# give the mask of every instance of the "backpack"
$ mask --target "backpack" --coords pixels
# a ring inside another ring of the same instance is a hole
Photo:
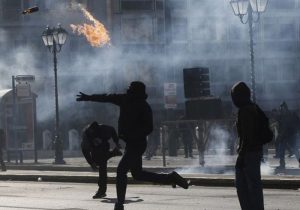
[[[264,145],[271,142],[273,140],[274,136],[274,135],[271,129],[270,128],[269,124],[269,120],[268,118],[262,110],[256,105],[257,115],[257,136],[260,143],[260,144]]]

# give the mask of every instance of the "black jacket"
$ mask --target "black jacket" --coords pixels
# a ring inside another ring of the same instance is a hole
[[[109,147],[109,142],[108,142],[111,137],[117,146],[119,140],[116,132],[114,128],[111,126],[100,124],[96,132],[94,137],[90,137],[88,136],[86,131],[88,128],[83,129],[81,146],[82,152],[85,158],[90,165],[94,162],[98,164],[100,163],[98,162],[105,160],[105,162],[108,157]]]
[[[134,144],[138,143],[142,141],[146,141],[146,136],[150,134],[153,130],[153,123],[152,110],[150,106],[144,97],[140,97],[128,94],[96,94],[89,96],[88,100],[98,102],[106,102],[114,104],[120,107],[120,114],[118,122],[118,131],[119,137],[123,139],[127,144]]]
[[[239,108],[238,112],[237,121],[236,126],[237,124],[237,129],[239,140],[238,152],[240,155],[246,152],[257,151],[262,151],[262,144],[258,137],[258,111],[259,107],[255,104],[251,102],[250,97],[250,90],[244,82],[240,82],[233,86],[231,93],[233,103]]]

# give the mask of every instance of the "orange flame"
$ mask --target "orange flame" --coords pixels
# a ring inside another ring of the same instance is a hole
[[[88,20],[92,22],[92,24],[88,24],[84,23],[83,25],[77,25],[71,24],[70,26],[72,29],[74,34],[77,32],[78,35],[84,35],[89,43],[94,47],[101,47],[105,45],[110,43],[110,38],[109,34],[104,25],[92,16],[85,8],[81,7],[80,8],[84,15]]]

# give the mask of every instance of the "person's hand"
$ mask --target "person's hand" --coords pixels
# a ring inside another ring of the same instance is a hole
[[[90,96],[81,92],[80,91],[78,95],[75,96],[77,96],[76,101],[85,101],[89,100],[89,98]]]
[[[93,171],[98,171],[98,165],[97,167],[96,162],[95,164],[94,162],[90,165]]]

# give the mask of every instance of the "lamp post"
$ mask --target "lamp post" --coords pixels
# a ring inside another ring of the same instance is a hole
[[[57,76],[57,53],[60,52],[66,40],[68,34],[66,30],[64,29],[59,25],[57,26],[59,27],[49,28],[48,26],[44,32],[43,31],[42,38],[45,45],[53,55],[54,69],[55,91],[55,126],[54,135],[55,155],[55,159],[54,164],[65,164],[65,162],[63,159],[63,145],[61,140],[59,136],[59,112],[58,97]]]
[[[251,81],[251,86],[252,98],[253,102],[256,102],[256,88],[255,73],[254,52],[253,30],[253,23],[254,23],[258,22],[260,18],[260,14],[264,12],[266,8],[268,1],[269,0],[231,0],[230,3],[231,6],[235,15],[239,16],[241,23],[246,24],[248,23],[249,27],[250,45],[250,51]]]

